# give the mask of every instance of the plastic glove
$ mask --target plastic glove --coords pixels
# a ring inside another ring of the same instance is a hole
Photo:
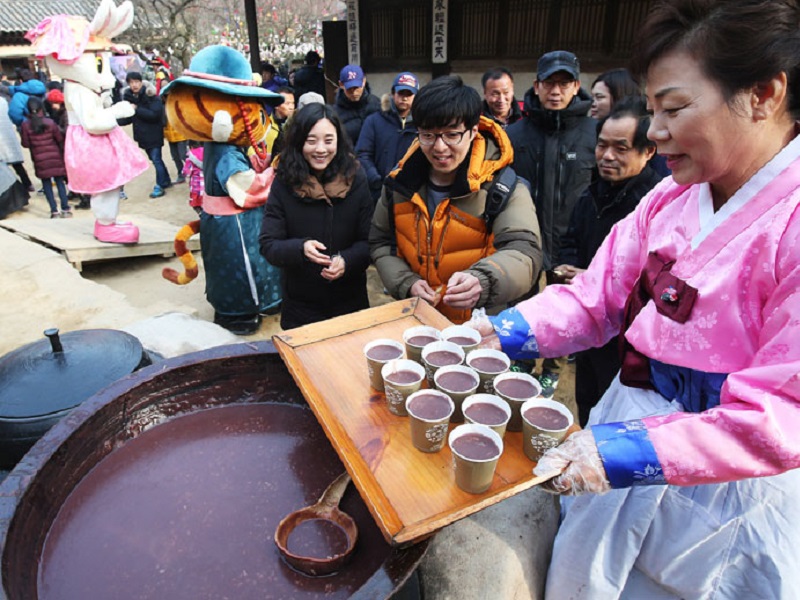
[[[502,351],[501,341],[495,332],[492,324],[488,317],[484,308],[477,308],[472,311],[470,320],[463,324],[478,331],[481,335],[482,339],[477,348],[492,349]]]
[[[541,458],[533,471],[536,476],[554,477],[540,485],[542,489],[552,493],[570,495],[577,495],[585,493],[605,493],[611,489],[594,437],[589,428],[572,434],[560,445],[547,451]]]

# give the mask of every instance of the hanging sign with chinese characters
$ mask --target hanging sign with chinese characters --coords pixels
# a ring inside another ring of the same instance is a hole
[[[349,57],[349,64],[361,65],[360,54],[360,40],[359,29],[358,0],[347,0],[346,4],[347,26],[348,53]]]
[[[447,0],[433,0],[433,18],[432,63],[447,63],[447,29],[448,7]]]

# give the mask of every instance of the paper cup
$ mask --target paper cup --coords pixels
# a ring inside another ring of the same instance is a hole
[[[422,364],[422,356],[421,358],[422,349],[429,343],[441,340],[441,334],[439,330],[433,327],[427,326],[415,326],[405,330],[403,334],[403,339],[405,346],[407,358]]]
[[[415,448],[426,453],[438,452],[443,448],[451,415],[454,409],[454,404],[448,395],[437,390],[425,389],[411,394],[406,401],[406,410],[409,417],[411,440]]]
[[[366,358],[370,383],[371,387],[378,391],[384,391],[383,379],[381,373],[382,367],[391,360],[402,358],[404,351],[404,345],[392,339],[386,339],[378,339],[368,343],[364,347],[364,353]]]
[[[433,376],[433,382],[437,390],[441,390],[450,397],[455,405],[453,416],[449,418],[451,423],[463,423],[465,414],[461,412],[461,404],[465,399],[475,393],[481,381],[477,373],[468,367],[461,365],[453,365],[449,367],[443,367],[436,372]]]
[[[541,393],[541,386],[536,378],[529,374],[516,372],[509,372],[496,376],[493,382],[495,393],[509,404],[512,412],[512,416],[507,425],[507,431],[517,432],[522,430],[522,420],[520,414],[520,408],[525,401],[538,397]]]
[[[507,424],[511,416],[511,410],[507,402],[497,396],[492,394],[478,393],[466,398],[462,404],[462,410],[464,417],[466,423],[478,424],[486,426],[493,430],[503,439],[506,430]]]
[[[385,394],[389,411],[398,416],[406,416],[405,402],[407,397],[413,393],[420,390],[422,383],[425,378],[425,371],[423,367],[414,361],[406,359],[396,359],[385,364],[382,368],[381,372],[384,384]]]
[[[443,366],[448,366],[451,364],[462,364],[466,355],[461,347],[450,342],[444,341],[439,341],[426,345],[423,349],[421,354],[422,358],[422,363],[425,368],[429,387],[434,387],[434,375],[437,370]],[[459,360],[455,363],[441,364],[437,364],[429,361],[429,358],[435,359],[440,352],[445,352],[455,354]]]
[[[503,451],[503,441],[497,433],[485,426],[473,424],[463,424],[453,429],[449,436],[449,446],[452,452],[456,483],[459,488],[466,492],[474,494],[484,493],[491,485],[499,458]]]
[[[443,340],[452,342],[462,347],[466,355],[476,349],[481,341],[481,335],[477,330],[471,327],[462,325],[458,325],[445,328],[441,332],[441,336]]]
[[[511,360],[504,352],[492,349],[477,349],[470,352],[466,359],[466,364],[475,370],[479,375],[481,380],[480,391],[490,394],[494,394],[493,380],[499,375],[509,371],[511,364]]]
[[[574,421],[572,413],[565,405],[553,400],[539,398],[527,401],[521,406],[523,450],[526,456],[533,461],[537,462],[546,451],[558,445],[565,439],[567,431]]]

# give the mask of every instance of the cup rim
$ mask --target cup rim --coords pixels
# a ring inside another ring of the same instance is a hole
[[[405,402],[406,412],[415,419],[427,423],[437,423],[445,421],[449,421],[455,410],[455,404],[449,395],[439,390],[426,388],[417,391],[411,394],[407,397]],[[409,406],[413,399],[424,394],[432,394],[440,397],[444,399],[448,402],[449,412],[446,417],[431,419],[421,417],[413,413]]]
[[[496,376],[493,381],[494,388],[498,395],[504,397],[497,388],[497,384],[507,379],[522,379],[528,381],[534,385],[537,391],[536,395],[532,397],[519,398],[517,397],[509,396],[509,400],[517,402],[522,402],[538,398],[542,392],[542,388],[540,383],[532,374],[511,371],[507,371]]]
[[[530,426],[540,430],[554,433],[558,432],[565,431],[574,424],[574,417],[572,413],[564,404],[554,400],[542,398],[533,398],[524,402],[520,408],[520,415],[523,421]],[[568,423],[566,427],[558,429],[551,429],[530,423],[524,416],[525,410],[534,406],[541,406],[554,409],[567,417]]]
[[[454,335],[458,333],[466,334],[473,338],[477,337],[476,344],[479,344],[482,338],[479,332],[474,328],[463,325],[453,325],[441,330],[441,339],[448,342],[448,333]]]
[[[428,364],[425,360],[428,354],[437,350],[446,350],[456,352],[459,356],[463,364],[466,355],[462,347],[454,343],[443,340],[440,340],[426,345],[422,350],[421,356],[423,360]],[[454,366],[453,364],[448,366]]]
[[[487,357],[492,357],[500,359],[506,364],[506,370],[498,373],[484,371],[484,373],[498,376],[507,372],[511,365],[511,360],[509,356],[502,351],[491,348],[479,348],[471,351],[465,360],[465,364],[470,367],[479,372],[476,368],[469,365],[469,360],[476,358]]]
[[[404,330],[402,335],[403,343],[407,344],[415,348],[423,348],[426,346],[418,346],[413,344],[409,344],[408,339],[410,337],[417,334],[427,333],[431,333],[436,337],[436,341],[441,341],[442,339],[440,330],[434,327],[427,325],[419,325],[411,327]]]
[[[396,388],[414,384],[421,382],[425,379],[426,375],[425,369],[415,361],[405,358],[401,358],[397,359],[393,359],[383,364],[381,368],[381,375],[384,381],[385,385],[389,385]],[[418,381],[411,382],[407,384],[399,384],[388,381],[386,379],[387,374],[391,372],[393,367],[396,371],[403,370],[410,370],[419,376]]]
[[[504,451],[504,447],[503,440],[498,433],[485,425],[479,424],[460,424],[451,430],[448,436],[448,446],[453,454],[465,460],[475,463],[488,463],[499,459],[502,455]],[[496,456],[486,459],[473,459],[465,457],[452,448],[452,443],[457,439],[469,433],[477,433],[485,435],[494,441],[499,450]]]
[[[501,423],[492,425],[485,425],[488,427],[499,427],[507,424],[512,416],[512,410],[508,403],[496,394],[482,393],[476,393],[464,399],[462,406],[462,413],[466,416],[466,410],[474,404],[481,402],[487,402],[502,409],[506,417],[505,421]]]
[[[367,352],[374,347],[381,344],[387,344],[392,346],[401,350],[401,355],[396,359],[388,359],[391,360],[397,360],[404,357],[405,353],[405,349],[404,345],[391,338],[379,338],[366,343],[363,348],[363,355],[369,360],[385,364],[387,361],[375,359],[367,356]]]
[[[479,373],[470,367],[463,364],[456,365],[449,365],[439,368],[433,375],[434,384],[439,387],[438,379],[442,374],[446,374],[450,372],[459,372],[474,376],[476,385],[468,390],[460,391],[450,390],[450,393],[459,394],[468,393],[477,389],[480,385],[480,378]]]

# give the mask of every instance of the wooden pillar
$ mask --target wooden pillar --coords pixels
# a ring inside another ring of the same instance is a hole
[[[250,61],[251,67],[254,73],[260,73],[260,48],[256,8],[255,0],[244,0],[245,10],[245,17],[247,25],[248,38],[250,49]]]

